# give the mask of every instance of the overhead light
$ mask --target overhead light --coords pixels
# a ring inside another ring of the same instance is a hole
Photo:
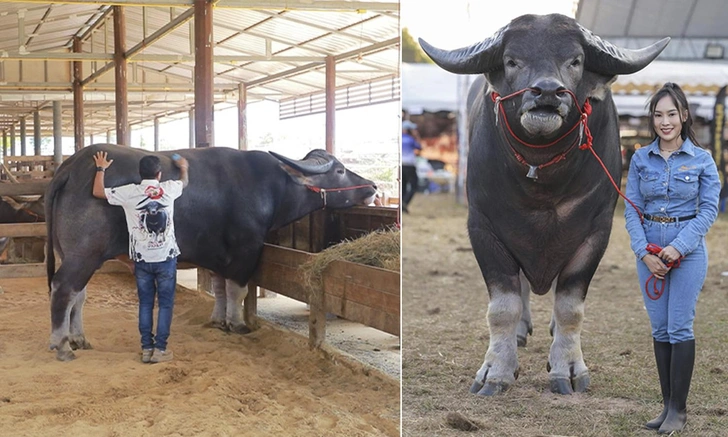
[[[714,43],[710,43],[706,45],[705,53],[704,57],[708,59],[722,59],[724,56],[724,47],[720,44]]]

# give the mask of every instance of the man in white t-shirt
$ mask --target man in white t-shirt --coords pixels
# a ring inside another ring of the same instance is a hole
[[[154,363],[172,360],[172,352],[167,349],[167,342],[170,332],[175,294],[177,257],[180,253],[176,242],[174,228],[174,200],[179,197],[188,183],[188,162],[181,157],[173,161],[180,170],[180,180],[169,180],[161,182],[161,163],[158,157],[150,155],[142,158],[139,165],[139,172],[142,179],[141,184],[132,184],[111,188],[104,188],[104,173],[114,160],[107,160],[107,152],[97,152],[94,157],[97,169],[93,187],[93,195],[98,198],[107,200],[112,205],[122,206],[124,210],[130,238],[129,247],[129,257],[134,263],[134,272],[137,284],[139,301],[139,326],[142,348],[142,363]],[[155,295],[158,301],[158,311],[156,337],[152,332]]]

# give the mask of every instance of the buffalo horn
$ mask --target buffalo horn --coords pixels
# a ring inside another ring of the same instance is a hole
[[[586,58],[584,67],[591,71],[608,76],[627,74],[631,74],[641,70],[654,60],[665,48],[670,41],[668,36],[647,47],[636,50],[627,49],[618,47],[606,41],[595,35],[589,30],[580,25],[579,26],[585,40],[584,49]]]
[[[419,42],[422,48],[434,62],[442,68],[450,72],[458,74],[475,74],[488,73],[502,67],[502,45],[503,35],[508,26],[505,26],[499,30],[492,36],[481,42],[463,48],[452,50],[444,50],[436,48],[419,37]]]
[[[316,158],[311,158],[304,160],[296,160],[288,158],[272,151],[268,152],[281,161],[305,174],[323,174],[330,170],[334,163],[333,159],[326,159],[318,157]]]

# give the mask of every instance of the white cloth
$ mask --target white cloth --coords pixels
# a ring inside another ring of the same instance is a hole
[[[162,262],[172,257],[178,256],[180,252],[176,242],[173,217],[174,211],[174,200],[182,194],[183,184],[180,180],[171,180],[160,182],[155,179],[145,179],[139,184],[132,184],[111,188],[104,188],[109,204],[122,206],[125,212],[130,239],[129,248],[129,256],[133,261]]]

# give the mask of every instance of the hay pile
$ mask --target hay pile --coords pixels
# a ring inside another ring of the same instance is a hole
[[[311,291],[321,288],[323,272],[332,261],[346,261],[385,269],[400,272],[400,230],[395,228],[390,229],[375,231],[353,240],[347,240],[330,247],[319,253],[309,261],[299,266],[304,286]]]

